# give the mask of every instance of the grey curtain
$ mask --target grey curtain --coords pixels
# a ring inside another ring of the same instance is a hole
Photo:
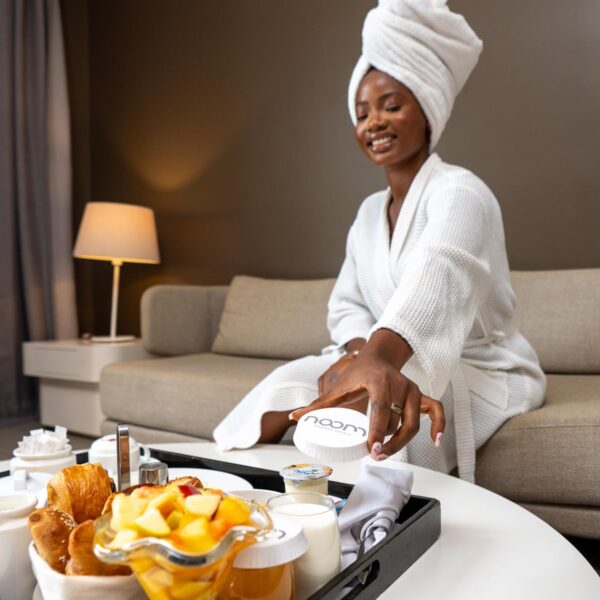
[[[37,409],[33,382],[22,375],[22,341],[74,337],[77,331],[72,260],[70,129],[59,0],[0,0],[0,419],[34,415]]]

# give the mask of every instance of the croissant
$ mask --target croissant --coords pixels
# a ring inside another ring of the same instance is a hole
[[[132,572],[128,567],[121,565],[113,565],[101,562],[95,555],[93,551],[95,528],[94,523],[91,519],[78,525],[70,533],[68,544],[68,550],[70,557],[65,570],[65,574],[69,576],[90,575],[97,575],[101,576],[110,575],[128,575]]]
[[[77,465],[63,469],[52,477],[47,486],[49,506],[54,507],[73,516],[77,523],[82,523],[87,520],[99,517],[106,500],[112,494],[111,481],[105,469],[99,464],[89,464]]]
[[[76,524],[72,516],[54,508],[40,508],[29,515],[28,526],[38,553],[49,565],[53,569],[64,574],[69,557],[68,550],[69,536]]]

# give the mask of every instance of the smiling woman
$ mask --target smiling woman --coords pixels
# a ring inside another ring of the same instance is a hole
[[[395,453],[400,459],[449,473],[457,464],[461,478],[474,480],[475,452],[510,416],[538,407],[544,400],[545,379],[534,351],[514,324],[514,294],[511,286],[500,209],[492,192],[477,176],[463,168],[447,164],[432,151],[441,136],[456,97],[477,62],[482,44],[463,17],[450,11],[443,0],[380,0],[379,6],[368,14],[363,30],[363,51],[350,80],[348,100],[358,145],[373,164],[384,168],[389,187],[365,199],[348,234],[346,256],[329,302],[328,326],[334,343],[320,355],[301,358],[275,370],[242,400],[214,431],[215,440],[224,449],[249,447],[258,441],[278,441],[289,426],[288,411],[295,420],[315,409],[341,405],[370,412],[368,443],[372,458],[382,461]],[[430,416],[430,427],[419,430],[422,414]]]
[[[378,70],[371,68],[361,83],[356,99],[356,115],[357,123],[355,134],[359,145],[368,157],[378,164],[383,166],[391,160],[405,159],[420,152],[426,157],[431,139],[431,132],[425,116],[417,100],[408,88],[390,76]],[[378,154],[385,154],[382,161],[378,161]],[[388,154],[393,148],[395,153]],[[394,144],[399,139],[399,144]]]

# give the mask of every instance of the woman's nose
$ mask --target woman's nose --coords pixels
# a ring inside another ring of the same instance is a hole
[[[373,111],[368,115],[367,126],[367,131],[377,131],[384,127],[385,125],[379,111]]]

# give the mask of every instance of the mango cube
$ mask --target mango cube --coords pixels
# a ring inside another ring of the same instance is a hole
[[[220,540],[227,532],[231,527],[230,523],[226,520],[221,518],[215,518],[209,522],[209,530],[211,534],[216,540]]]
[[[180,528],[177,532],[178,536],[190,551],[203,553],[208,551],[216,545],[216,541],[211,535],[208,524],[208,520],[204,517],[197,517]]]
[[[167,523],[171,530],[175,530],[180,526],[183,515],[182,511],[177,510],[173,510],[166,519]]]
[[[225,497],[221,502],[217,511],[215,519],[223,519],[229,522],[231,526],[243,524],[247,522],[250,516],[251,510],[250,506],[243,501],[230,497]]]

